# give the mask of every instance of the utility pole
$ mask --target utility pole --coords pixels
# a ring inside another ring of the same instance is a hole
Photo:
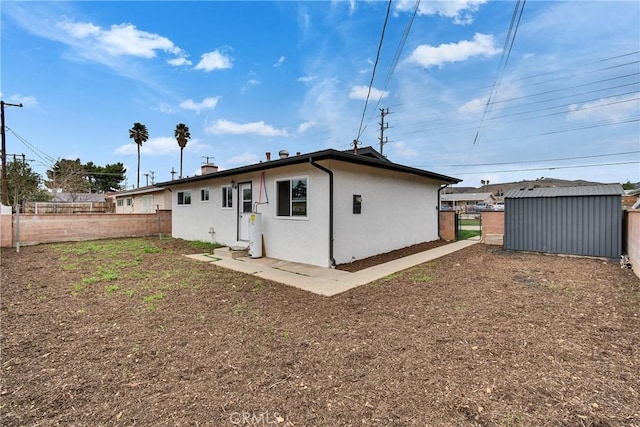
[[[146,179],[146,183],[145,186],[148,186],[149,184],[149,173],[144,173],[146,174],[142,174],[144,175]]]
[[[388,143],[388,138],[384,136],[384,131],[389,128],[389,127],[388,123],[385,123],[385,116],[389,114],[390,114],[389,109],[389,108],[383,109],[385,108],[380,109],[381,113],[380,132],[380,138],[379,136],[380,146],[380,153],[382,156],[383,152],[383,148],[384,144]]]
[[[1,149],[2,153],[1,164],[1,183],[2,199],[1,201],[3,205],[8,206],[8,184],[7,180],[6,151],[5,119],[4,109],[5,105],[10,106],[23,107],[22,103],[18,104],[5,103],[4,101],[0,101],[1,131]]]

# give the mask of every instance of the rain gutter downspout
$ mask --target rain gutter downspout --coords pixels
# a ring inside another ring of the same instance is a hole
[[[330,267],[335,269],[336,265],[336,262],[334,258],[334,249],[333,245],[334,241],[334,205],[333,201],[334,197],[334,189],[333,191],[334,183],[334,176],[332,171],[325,167],[317,163],[310,156],[309,160],[310,164],[328,174],[329,176],[329,256],[331,264]]]
[[[441,191],[448,187],[449,183],[448,183],[441,186],[440,186],[438,190],[437,203],[436,210],[437,208],[437,218],[438,236],[439,240],[442,240],[442,238],[440,230],[440,216],[441,196]]]

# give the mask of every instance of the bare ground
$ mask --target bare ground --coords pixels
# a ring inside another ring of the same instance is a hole
[[[1,251],[1,355],[0,412],[2,426],[197,426],[269,425],[308,426],[423,426],[427,425],[538,426],[640,426],[640,280],[629,270],[622,270],[617,261],[510,252],[480,244],[334,297],[328,298],[182,257],[187,253],[201,252],[181,240],[129,239],[27,247]]]

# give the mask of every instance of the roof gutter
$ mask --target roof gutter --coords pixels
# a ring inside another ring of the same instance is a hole
[[[336,267],[336,262],[334,256],[334,246],[333,248],[334,239],[334,176],[332,171],[325,167],[315,162],[311,156],[309,159],[310,164],[324,172],[329,175],[329,257],[331,265],[331,269]]]

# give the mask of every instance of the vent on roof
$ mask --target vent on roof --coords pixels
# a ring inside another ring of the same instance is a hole
[[[203,164],[201,167],[201,174],[204,175],[214,173],[218,171],[218,166],[211,164]]]
[[[284,159],[289,157],[289,152],[286,150],[281,150],[280,149],[279,154],[280,159]]]

